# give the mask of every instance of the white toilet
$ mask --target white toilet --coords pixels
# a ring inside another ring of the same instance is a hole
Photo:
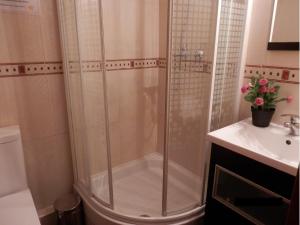
[[[32,196],[27,184],[26,173],[24,163],[24,159],[21,138],[19,126],[12,126],[0,128],[0,225],[40,225],[39,219],[37,213],[35,206],[33,202]]]

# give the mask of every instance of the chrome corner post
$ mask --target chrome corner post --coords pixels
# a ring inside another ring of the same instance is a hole
[[[168,3],[168,18],[167,39],[167,70],[165,84],[165,128],[164,137],[163,168],[163,175],[162,208],[162,216],[167,216],[167,212],[168,190],[168,161],[169,151],[168,147],[169,131],[169,108],[170,102],[169,98],[170,88],[170,81],[169,79],[171,75],[172,57],[172,26],[173,4],[173,0],[169,0]]]
[[[101,52],[102,60],[101,58],[102,63],[101,67],[103,72],[102,76],[103,88],[104,99],[105,119],[106,138],[107,148],[107,158],[108,172],[109,190],[110,208],[114,210],[114,196],[113,189],[112,166],[110,138],[109,114],[108,108],[107,93],[107,85],[105,61],[106,61],[105,54],[104,30],[103,15],[102,0],[99,0],[99,18],[100,32],[101,38],[100,36],[101,46]]]

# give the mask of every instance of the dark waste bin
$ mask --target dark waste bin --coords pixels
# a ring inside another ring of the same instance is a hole
[[[75,194],[68,194],[56,200],[54,204],[54,207],[56,211],[58,219],[58,224],[61,225],[84,225],[84,220],[82,207],[81,200],[79,196]]]

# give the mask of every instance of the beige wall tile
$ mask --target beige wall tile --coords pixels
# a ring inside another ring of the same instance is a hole
[[[168,34],[168,2],[170,1],[166,0],[159,0],[159,57],[167,58],[167,52]]]
[[[46,137],[61,133],[65,133],[67,131],[66,120],[66,110],[62,76],[60,75],[52,75],[48,76],[37,76],[13,78],[15,83],[15,91],[18,114],[19,121],[21,128],[23,139],[26,140]]]
[[[157,134],[158,142],[157,146],[158,148],[158,152],[162,153],[164,148],[164,144],[165,126],[165,114],[166,94],[166,86],[167,70],[164,68],[160,68],[159,71],[159,77],[158,102],[158,115],[161,115],[159,116],[158,117],[158,136]]]
[[[41,22],[40,26],[41,26],[43,44],[44,52],[45,56],[44,57],[46,61],[60,61],[62,60],[60,43],[59,26],[56,1],[52,0],[45,0],[41,1]]]
[[[102,24],[100,23],[99,6],[99,1],[92,1],[79,0],[77,3],[78,13],[77,18],[78,24],[80,46],[83,46],[80,50],[81,58],[83,60],[101,60],[102,54],[101,32],[100,28]]]
[[[6,32],[1,32],[0,37],[0,62],[38,62],[46,60],[53,61],[61,61],[61,55],[60,42],[58,28],[58,20],[55,0],[44,0],[41,1],[39,14],[33,15],[23,13],[7,12],[0,12],[0,30]]]
[[[50,103],[52,111],[52,125],[53,133],[57,134],[62,133],[68,133],[68,121],[67,112],[66,97],[65,92],[64,79],[63,75],[59,74],[57,75],[53,75],[47,76],[48,86],[49,84],[49,89]]]
[[[86,126],[86,138],[87,148],[89,155],[89,161],[90,165],[91,173],[94,174],[107,170],[107,157],[106,122],[105,107],[103,87],[103,76],[102,72],[83,72],[82,78],[83,84],[84,113]]]
[[[142,157],[147,154],[152,152],[157,151],[158,119],[158,101],[159,97],[158,78],[158,68],[154,69],[119,71],[111,71],[107,73],[108,95],[108,105],[110,117],[110,133],[112,153],[113,166]]]
[[[84,103],[86,126],[89,127],[96,127],[94,126],[106,128],[105,127],[105,114],[103,84],[102,80],[103,76],[102,77],[102,72],[83,72],[82,79],[82,87]]]
[[[36,62],[44,60],[44,53],[41,29],[40,19],[38,16],[34,16],[22,14],[17,14],[0,12],[0,16],[1,24],[0,30],[5,31],[3,36],[4,40],[2,38],[0,41],[0,46],[5,45],[8,47],[1,47],[1,49],[8,48],[8,52],[4,51],[4,55],[0,54],[0,62],[15,62],[34,61]]]
[[[121,131],[120,133],[121,128],[121,124],[119,123],[110,123],[110,140],[111,140],[110,144],[111,152],[112,166],[114,167],[119,165],[122,163],[121,156],[121,152],[126,150],[123,149],[123,147],[125,146],[121,145]],[[136,156],[132,158],[136,158]]]
[[[103,0],[103,15],[105,34],[105,50],[107,59],[133,58],[156,57],[159,55],[159,0],[132,0],[128,1],[120,0]]]
[[[73,176],[72,173],[72,164],[70,154],[70,148],[67,134],[63,134],[34,140],[26,141],[28,140],[23,141],[23,145],[25,156],[26,167],[29,185],[32,192],[35,203],[38,209],[46,207],[52,204],[55,200],[57,198],[72,191]]]
[[[4,78],[0,79],[0,125],[2,126],[6,126],[18,124],[18,119],[17,106],[15,92],[15,88],[13,79],[9,78]]]
[[[0,115],[0,127],[15,124],[20,125],[24,148],[26,168],[27,172],[29,186],[31,189],[35,203],[38,209],[49,206],[56,198],[65,193],[71,191],[73,180],[71,160],[71,154],[67,129],[67,123],[65,97],[63,79],[63,75],[53,75],[47,76],[42,76],[5,78],[0,78],[0,102],[1,106]]]
[[[90,127],[86,130],[87,136],[86,134],[87,140],[87,148],[89,152],[89,158],[90,170],[92,175],[105,171],[107,171],[108,168],[107,163],[107,147],[106,136],[104,132],[103,134],[103,128],[101,127]]]
[[[72,176],[71,154],[68,135],[66,105],[65,98],[63,77],[60,73],[58,75],[23,77],[0,78],[0,127],[15,124],[20,124],[24,146],[26,166],[29,183],[36,204],[39,209],[50,205],[58,197],[62,194],[71,191],[72,187]],[[0,63],[7,63],[57,61],[61,61],[61,54],[56,4],[56,0],[41,0],[40,14],[36,15],[31,15],[23,13],[5,12],[0,12]]]
[[[160,83],[158,69],[146,69],[144,70],[116,71],[111,71],[107,73],[108,93],[108,103],[110,126],[110,132],[113,166],[118,165],[125,162],[142,157],[146,154],[157,150],[158,134],[158,123],[159,99],[161,98],[159,90]],[[124,1],[118,0],[103,0],[103,8],[105,47],[106,59],[139,58],[154,58],[166,56],[167,31],[167,15],[168,1],[164,0],[147,0],[143,1],[137,0]]]
[[[35,77],[22,77],[15,79],[16,100],[18,107],[19,123],[21,128],[22,136],[24,140],[28,140],[36,138],[40,138],[50,136],[55,134],[51,130],[52,123],[51,116],[51,101],[50,97],[48,80],[46,76],[37,76]]]

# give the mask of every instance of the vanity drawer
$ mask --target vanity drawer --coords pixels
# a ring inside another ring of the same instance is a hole
[[[212,148],[207,195],[206,212],[205,220],[207,224],[223,224],[246,225],[250,224],[267,225],[283,225],[285,220],[295,179],[295,177],[246,157],[212,143]]]
[[[213,187],[212,198],[221,203],[235,212],[257,225],[280,225],[284,224],[290,202],[291,201],[243,177],[223,167],[216,165],[215,168],[214,183]]]

